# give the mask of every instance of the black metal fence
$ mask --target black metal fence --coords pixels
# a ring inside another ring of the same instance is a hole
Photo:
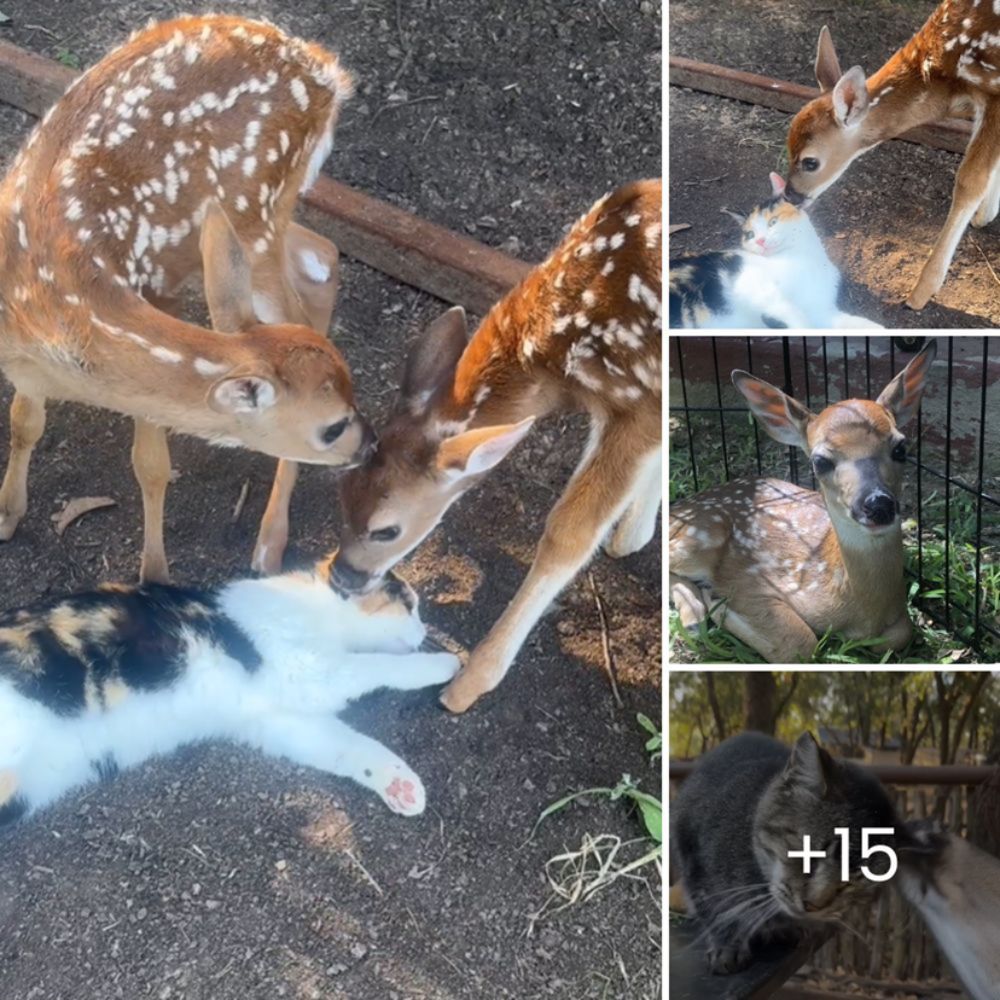
[[[938,354],[930,374],[916,428],[906,431],[912,443],[907,461],[913,468],[904,491],[904,517],[912,516],[917,524],[908,531],[908,573],[917,583],[914,601],[936,622],[981,657],[1000,658],[1000,426],[1000,337],[947,336],[938,337]],[[711,485],[742,476],[772,475],[815,488],[811,467],[798,450],[772,442],[749,416],[747,405],[731,386],[730,370],[741,367],[778,386],[816,412],[828,403],[851,397],[874,398],[927,339],[922,337],[702,337],[675,335],[670,338],[670,500],[681,499]]]

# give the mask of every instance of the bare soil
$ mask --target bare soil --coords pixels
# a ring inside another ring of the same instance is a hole
[[[660,718],[660,535],[644,552],[618,563],[599,555],[591,570],[609,617],[605,636],[587,575],[581,576],[532,635],[504,685],[461,719],[439,710],[434,693],[370,696],[347,713],[348,721],[392,746],[419,772],[428,788],[430,809],[419,819],[400,819],[353,785],[225,744],[192,747],[68,799],[4,835],[0,861],[0,995],[4,1000],[139,999],[479,1000],[483,998],[649,998],[660,995],[659,885],[626,880],[526,931],[549,892],[542,871],[548,857],[579,846],[584,832],[640,837],[642,824],[625,805],[594,799],[555,815],[528,839],[540,810],[568,791],[614,783],[624,771],[658,790],[660,772],[647,761],[634,713]],[[648,3],[527,5],[511,0],[391,3],[306,1],[238,5],[339,51],[360,82],[327,168],[333,176],[528,259],[539,259],[594,198],[625,179],[660,173],[659,7]],[[4,606],[135,575],[141,528],[139,496],[128,465],[129,425],[107,413],[54,404],[31,474],[32,508],[14,540],[0,549],[0,602]],[[521,580],[549,508],[572,470],[583,436],[579,418],[549,421],[414,554],[402,571],[422,591],[424,619],[467,650],[483,636]],[[191,584],[218,581],[245,572],[274,464],[263,457],[175,437],[166,529],[175,580]],[[359,398],[376,418],[391,406],[405,345],[444,304],[347,259],[333,334],[353,366]],[[179,2],[5,2],[1,37],[51,56],[89,63],[151,17],[166,17],[185,9]],[[293,543],[286,565],[302,564],[335,547],[338,529],[334,476],[312,468],[303,474],[293,504]],[[51,519],[70,497],[112,495],[119,506],[86,516],[57,538]],[[32,121],[0,105],[0,150],[8,163]],[[605,637],[609,643],[626,707],[615,708],[605,674]],[[0,437],[7,440],[7,386],[0,393]],[[245,482],[250,492],[239,520],[232,513]]]
[[[946,217],[959,155],[909,143],[889,141],[858,160],[812,210],[813,220],[844,277],[841,307],[892,327],[956,328],[998,326],[1000,316],[1000,220],[983,230],[970,229],[960,244],[943,289],[919,314],[902,306]],[[870,74],[919,28],[936,5],[932,0],[881,0],[820,6],[800,0],[745,0],[707,4],[692,0],[678,0],[670,5],[670,52],[674,54],[814,87],[813,61],[819,29],[829,25],[844,67],[859,64]],[[732,247],[738,235],[733,220],[718,211],[724,206],[743,212],[769,194],[768,172],[785,172],[785,139],[791,115],[676,87],[670,89],[670,221],[693,226],[672,236],[672,254]]]

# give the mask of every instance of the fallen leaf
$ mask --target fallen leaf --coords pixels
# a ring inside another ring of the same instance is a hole
[[[117,506],[117,501],[109,497],[79,497],[69,501],[61,512],[52,516],[52,520],[56,522],[55,531],[58,536],[62,536],[66,529],[76,520],[90,512],[100,509]]]
[[[685,223],[681,223],[679,224],[670,224],[668,227],[668,235],[671,235],[677,232],[692,228],[691,224]]]

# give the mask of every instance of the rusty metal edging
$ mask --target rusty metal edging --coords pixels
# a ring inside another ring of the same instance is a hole
[[[328,233],[342,252],[395,278],[476,313],[484,313],[527,274],[531,265],[322,175],[301,200],[306,205],[323,213],[328,219]],[[73,70],[0,39],[0,100],[40,118],[77,76]]]

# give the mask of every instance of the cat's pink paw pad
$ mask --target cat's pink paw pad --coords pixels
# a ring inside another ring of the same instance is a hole
[[[383,798],[391,810],[406,815],[417,815],[423,811],[425,803],[425,798],[423,789],[418,782],[407,778],[396,776],[383,791]]]

